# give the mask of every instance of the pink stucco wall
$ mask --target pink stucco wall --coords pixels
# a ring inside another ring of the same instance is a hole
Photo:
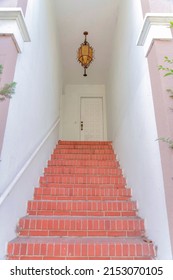
[[[169,13],[173,12],[173,5],[171,1],[167,0],[141,0],[143,12],[144,16],[146,12],[147,13],[165,13],[169,12]]]
[[[173,76],[163,77],[164,72],[158,70],[158,65],[163,64],[164,56],[166,55],[172,58],[173,56],[173,41],[162,41],[156,40],[149,54],[148,58],[152,89],[156,120],[157,128],[159,137],[164,137],[173,139],[173,113],[170,108],[173,108],[173,100],[169,96],[167,92],[169,88],[173,89]],[[170,233],[171,240],[173,249],[173,150],[169,148],[167,144],[161,141],[160,144],[160,150],[162,166],[164,182],[165,192],[165,196],[167,207],[167,211]]]
[[[0,62],[3,66],[3,72],[1,76],[0,77],[0,87],[2,87],[5,83],[9,83],[13,81],[13,77],[14,77],[16,63],[17,57],[17,50],[13,40],[11,36],[8,36],[0,35]],[[7,118],[8,114],[9,104],[10,100],[8,99],[4,101],[0,101],[0,154],[2,148]],[[24,14],[25,14],[28,0],[17,0],[19,1],[15,2],[17,6],[22,8]],[[5,1],[3,1],[3,8],[5,5]],[[0,6],[1,8],[1,4],[0,2]],[[8,3],[10,3],[9,0]]]
[[[13,80],[15,68],[17,56],[17,50],[11,37],[12,36],[0,36],[0,62],[3,66],[3,72],[0,78],[0,87],[3,87],[4,84],[12,82]],[[9,103],[9,99],[8,99],[4,101],[0,101],[0,151],[1,151],[3,140],[6,122],[8,113]]]
[[[148,55],[148,62],[151,81],[152,90],[156,122],[159,137],[169,138],[173,139],[173,111],[169,108],[173,108],[173,99],[169,97],[169,94],[167,93],[167,89],[173,89],[173,76],[164,77],[164,72],[158,70],[158,65],[164,65],[164,57],[167,56],[173,59],[173,40],[167,41],[161,40],[155,40],[153,45]],[[166,204],[171,243],[173,253],[173,150],[169,148],[168,144],[161,141],[159,143],[164,183],[164,187]],[[173,2],[166,0],[141,0],[143,11],[143,15],[150,12],[153,13],[169,13],[173,12]],[[173,65],[166,65],[173,68]]]

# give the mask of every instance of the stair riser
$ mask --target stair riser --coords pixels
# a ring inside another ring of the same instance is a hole
[[[19,221],[19,231],[28,231],[26,230],[35,231],[42,231],[40,230],[47,231],[72,231],[77,233],[79,231],[90,231],[99,232],[97,231],[106,232],[125,232],[125,233],[129,232],[129,234],[132,232],[144,231],[144,221],[142,220],[111,220],[110,222],[110,218],[104,219],[88,219],[90,218],[84,219],[75,219],[71,218],[67,219],[52,219],[50,218],[49,220],[45,218],[35,219],[33,217],[29,219],[24,219],[24,218]]]
[[[120,177],[116,176],[97,176],[89,175],[91,176],[83,175],[64,175],[61,174],[57,175],[45,175],[45,176],[40,178],[40,184],[43,183],[49,183],[68,184],[124,184],[125,186],[126,182],[125,180],[120,174]]]
[[[121,197],[108,196],[104,197],[100,196],[75,196],[71,197],[65,196],[57,196],[41,195],[34,195],[34,200],[54,200],[52,201],[59,200],[70,200],[68,201],[75,200],[82,200],[86,201],[90,200],[97,201],[115,200],[120,201],[128,201],[129,199],[129,197],[119,196]]]
[[[91,155],[95,154],[94,155],[100,154],[98,155],[114,155],[114,154],[113,150],[109,149],[55,149],[54,152],[54,154],[79,154],[83,155],[84,154]]]
[[[78,217],[81,216],[92,217],[90,216],[96,217],[100,216],[101,217],[109,217],[107,216],[116,217],[135,217],[136,215],[136,211],[114,211],[100,211],[84,210],[86,211],[78,210],[57,210],[28,210],[28,215],[48,216],[74,216]]]
[[[136,206],[136,202],[127,201],[123,202],[111,201],[98,201],[100,202],[94,201],[47,201],[29,201],[28,204],[28,211],[33,210],[50,210],[63,211],[61,210],[68,211],[132,211],[137,210]]]
[[[114,175],[118,176],[122,175],[122,173],[121,169],[118,169],[114,168],[115,169],[109,168],[99,168],[77,167],[47,167],[49,168],[45,168],[44,171],[45,174],[55,175],[60,174],[65,174],[70,175],[68,174],[84,175],[88,175],[86,176],[93,175],[99,175],[97,176],[103,175],[107,175],[109,176]]]
[[[51,157],[51,159],[61,159],[66,160],[67,158],[67,160],[71,159],[76,160],[102,160],[100,161],[105,160],[115,160],[115,155],[111,154],[101,154],[103,155],[99,154],[60,154],[56,153],[58,154],[53,154]]]
[[[138,237],[144,234],[144,232],[142,231],[100,231],[79,231],[81,230],[75,231],[69,231],[71,230],[64,231],[56,230],[58,231],[50,230],[49,231],[43,230],[38,231],[34,230],[22,230],[24,231],[20,231],[19,236],[42,236],[56,236],[69,237],[67,236],[74,237],[116,237]]]
[[[84,196],[84,197],[88,195],[93,196],[121,196],[130,197],[131,195],[131,189],[125,189],[119,188],[121,189],[117,189],[113,187],[106,187],[108,186],[102,187],[93,187],[90,185],[89,185],[86,187],[80,186],[79,184],[79,187],[70,186],[68,187],[50,188],[52,187],[46,188],[35,188],[35,195],[50,195],[55,196],[55,195],[59,196],[63,195],[62,196],[66,195],[67,196]]]
[[[119,167],[119,163],[115,161],[111,160],[74,160],[65,160],[61,159],[57,160],[56,159],[54,160],[49,160],[48,162],[48,166],[79,166],[94,167],[98,167],[98,166],[106,168],[117,168]]]
[[[35,259],[51,259],[49,258],[56,259],[79,259],[83,258],[84,260],[92,258],[99,259],[130,259],[150,259],[155,256],[155,251],[152,244],[129,244],[131,243],[123,244],[104,244],[106,243],[101,244],[97,243],[93,244],[79,244],[81,243],[59,244],[54,243],[52,244],[47,243],[42,244],[38,243],[39,244],[31,244],[33,243],[26,244],[9,244],[8,249],[9,259],[17,259],[19,256],[19,259]]]
[[[116,190],[120,190],[124,191],[126,188],[124,183],[108,184],[73,184],[67,184],[59,183],[53,182],[55,183],[50,182],[46,183],[41,180],[40,185],[39,183],[40,187],[38,188],[43,189],[48,189],[52,188],[56,189],[60,189],[64,188],[77,190],[82,189],[84,190],[89,189],[94,189],[98,188],[98,190],[102,190],[107,188],[108,189]]]
[[[110,145],[97,145],[81,144],[64,144],[66,145],[60,144],[62,145],[58,145],[57,144],[56,149],[73,149],[82,150],[80,149],[85,150],[85,149],[89,150],[89,149],[93,150],[97,149],[97,150],[101,149],[99,150],[109,150],[113,151],[112,146]]]
[[[110,189],[104,188],[69,188],[65,187],[67,188],[36,188],[35,190],[34,199],[37,200],[101,200],[99,201],[108,200],[128,200],[131,196],[131,190],[129,189],[117,190],[109,188]]]
[[[59,140],[58,143],[58,145],[87,145],[91,146],[96,145],[101,145],[106,147],[107,146],[111,146],[112,148],[112,141],[73,141]]]

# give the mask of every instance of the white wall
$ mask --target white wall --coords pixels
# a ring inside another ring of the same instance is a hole
[[[60,115],[59,102],[62,89],[62,84],[60,54],[58,42],[55,13],[53,7],[53,2],[48,0],[29,0],[26,15],[26,22],[31,38],[31,43],[25,43],[23,51],[18,57],[15,76],[14,79],[17,83],[16,93],[11,100],[9,110],[0,165],[0,189],[1,195],[7,190],[11,183],[14,187],[12,191],[0,207],[0,221],[1,225],[0,238],[0,258],[3,258],[5,253],[5,243],[16,235],[15,230],[18,218],[26,214],[26,202],[33,194],[33,188],[38,185],[38,180],[47,161],[59,137],[59,125],[57,121]],[[32,156],[40,143],[43,144],[23,173],[21,177],[19,175],[21,170],[26,163]],[[56,128],[53,126],[57,122]],[[42,143],[43,139],[46,140]]]
[[[83,97],[101,97],[103,98],[103,102],[104,130],[104,140],[108,139],[107,138],[106,118],[105,97],[105,86],[103,85],[68,85],[66,86],[65,86],[62,98],[62,139],[69,140],[80,140],[80,98]]]
[[[16,7],[17,5],[18,0],[0,0],[0,7]]]
[[[166,209],[162,174],[158,143],[156,140],[158,137],[156,127],[148,69],[147,60],[144,55],[143,48],[135,46],[139,34],[142,23],[142,13],[140,5],[140,1],[132,0],[128,1],[120,1],[115,33],[114,47],[114,51],[110,74],[106,89],[108,136],[109,140],[113,140],[113,143],[128,183],[128,186],[133,188],[133,197],[139,202],[139,215],[145,218],[146,224],[146,231],[149,238],[153,240],[158,249],[158,259],[172,259]]]

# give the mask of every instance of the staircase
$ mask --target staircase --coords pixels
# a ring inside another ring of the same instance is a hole
[[[48,167],[44,171],[44,176],[40,178],[40,184],[38,188],[35,188],[34,199],[28,202],[27,209],[27,215],[19,220],[18,228],[18,237],[10,242],[7,249],[8,259],[13,260],[64,260],[83,260],[92,259],[98,260],[145,259],[153,259],[155,256],[155,249],[153,243],[145,237],[144,220],[138,217],[137,212],[137,206],[135,201],[131,200],[131,189],[127,188],[125,179],[122,174],[119,164],[114,155],[111,142],[88,142],[66,141],[59,141],[48,163]]]

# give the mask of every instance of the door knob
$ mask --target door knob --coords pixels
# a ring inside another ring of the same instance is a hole
[[[81,121],[81,131],[83,131],[83,121]]]

